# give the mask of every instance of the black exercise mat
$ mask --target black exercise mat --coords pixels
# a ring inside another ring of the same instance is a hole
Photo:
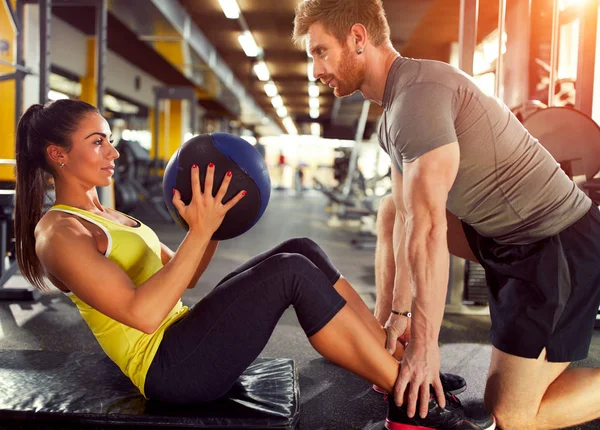
[[[245,371],[226,398],[212,402],[187,406],[168,405],[146,400],[110,359],[102,353],[4,350],[0,352],[0,420],[37,421],[57,421],[84,424],[110,424],[199,428],[239,428],[292,429],[296,427],[299,415],[299,397],[297,372],[293,360],[259,358]]]

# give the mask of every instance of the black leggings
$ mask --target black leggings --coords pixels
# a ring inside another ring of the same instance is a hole
[[[307,336],[312,336],[327,324],[346,303],[333,287],[341,275],[318,245],[309,239],[291,239],[265,253],[255,257],[224,278],[207,296],[194,306],[188,314],[168,328],[147,374],[145,385],[146,396],[151,399],[173,403],[193,403],[213,400],[226,394],[242,373],[258,356],[264,348],[282,314],[290,305],[294,306],[299,321]]]

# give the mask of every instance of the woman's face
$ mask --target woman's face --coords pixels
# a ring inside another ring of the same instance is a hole
[[[114,148],[111,131],[107,122],[101,115],[92,112],[86,115],[80,122],[76,131],[72,136],[72,145],[70,151],[63,154],[64,167],[58,168],[61,175],[67,177],[67,175],[88,187],[97,186],[107,186],[111,184],[115,166],[113,161],[119,157],[119,152]]]

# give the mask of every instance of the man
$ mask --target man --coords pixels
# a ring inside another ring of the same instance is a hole
[[[485,268],[490,289],[491,339],[493,349],[484,402],[503,430],[562,428],[600,417],[600,369],[567,369],[570,362],[586,358],[600,299],[600,212],[561,170],[555,160],[522,126],[502,102],[483,93],[469,76],[442,62],[403,58],[393,49],[381,0],[308,0],[297,5],[293,40],[304,44],[314,60],[314,76],[332,88],[336,97],[345,97],[357,91],[385,108],[378,137],[393,163],[392,197],[382,205],[382,217],[389,234],[379,237],[384,253],[378,256],[378,274],[393,280],[393,298],[379,302],[379,313],[392,313],[385,326],[397,337],[411,335],[395,390],[395,402],[406,415],[401,423],[416,423],[426,428],[462,428],[427,421],[446,406],[439,377],[440,357],[438,342],[448,279],[449,253],[481,263]],[[431,384],[439,405],[429,402]],[[391,401],[389,414],[398,412]]]

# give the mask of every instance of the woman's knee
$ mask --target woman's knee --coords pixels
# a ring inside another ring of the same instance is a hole
[[[273,257],[275,260],[277,265],[281,265],[281,267],[285,267],[291,274],[309,274],[315,271],[319,270],[315,264],[306,256],[302,253],[294,252],[290,252],[288,253],[283,253],[277,254]]]
[[[300,237],[287,240],[282,244],[285,249],[289,249],[291,253],[296,253],[307,256],[310,256],[311,254],[323,252],[319,245],[311,239],[307,237]]]

